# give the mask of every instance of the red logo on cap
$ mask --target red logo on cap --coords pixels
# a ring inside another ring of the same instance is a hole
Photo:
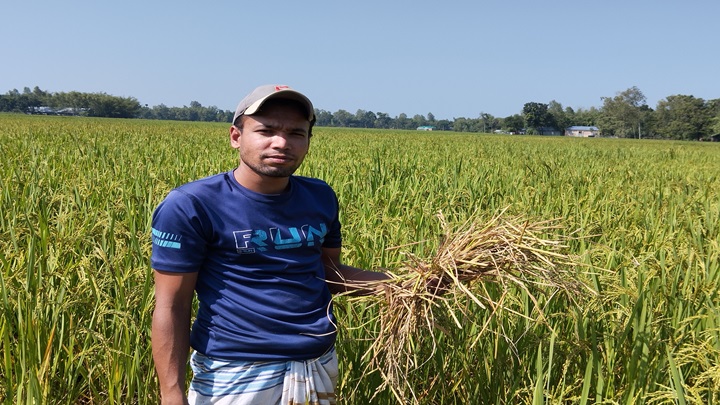
[[[275,86],[275,91],[286,90],[284,89],[289,89],[289,86],[285,85],[278,85],[280,86]]]

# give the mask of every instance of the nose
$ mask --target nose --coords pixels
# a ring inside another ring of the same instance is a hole
[[[283,133],[279,133],[275,135],[274,135],[272,139],[272,148],[277,149],[287,149],[289,146],[288,138],[287,134]]]

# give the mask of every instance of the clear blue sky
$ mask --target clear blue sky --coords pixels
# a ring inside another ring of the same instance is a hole
[[[653,109],[660,100],[678,93],[709,99],[720,98],[720,0],[614,0],[396,1],[388,0],[342,1],[200,1],[0,0],[0,92],[37,86],[49,92],[73,91],[100,92],[137,99],[144,105],[188,106],[191,101],[232,111],[240,99],[257,85],[269,83],[287,84],[307,94],[318,108],[334,112],[342,108],[353,113],[360,109],[397,115],[434,114],[437,119],[477,118],[482,111],[502,118],[520,112],[525,103],[559,101],[564,107],[583,108],[601,107],[603,98],[637,85]]]

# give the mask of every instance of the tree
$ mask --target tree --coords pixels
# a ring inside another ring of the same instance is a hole
[[[36,85],[33,89],[32,94],[33,98],[40,104],[38,105],[48,105],[50,100],[51,94],[47,92],[42,90],[37,86]]]
[[[192,101],[191,100],[190,105],[187,109],[186,107],[188,120],[193,121],[200,121],[203,113],[203,109],[202,104],[196,101]]]
[[[154,111],[146,104],[142,106],[141,105],[141,109],[139,113],[138,118],[143,119],[149,119],[147,120],[153,119],[157,119],[157,118]]]
[[[591,107],[590,109],[584,109],[580,108],[574,112],[572,125],[593,126],[599,126],[599,122],[601,119],[602,112],[595,107]],[[601,126],[600,131],[605,132]]]
[[[502,126],[503,130],[509,133],[517,134],[520,133],[524,126],[524,118],[519,114],[514,114],[516,115],[509,116],[503,119],[503,124]]]
[[[495,126],[495,118],[490,114],[482,112],[480,115],[481,128],[483,133],[487,133],[492,132]]]
[[[356,126],[367,128],[373,128],[375,125],[375,121],[377,117],[375,113],[371,111],[367,111],[360,109],[358,109],[355,116],[355,120]]]
[[[316,123],[315,125],[320,126],[331,126],[332,122],[333,114],[328,111],[319,109],[315,109]]]
[[[603,133],[625,137],[641,137],[642,125],[647,118],[647,113],[649,109],[645,104],[646,100],[645,95],[636,87],[634,86],[624,91],[617,93],[614,98],[605,97],[601,98],[603,101],[601,123]]]
[[[17,104],[19,97],[19,93],[16,88],[12,90],[7,92],[7,94],[0,96],[0,111],[6,112],[21,111],[17,108]]]
[[[708,107],[710,116],[711,116],[709,126],[711,135],[716,135],[720,134],[720,99],[714,99],[707,102]]]
[[[574,112],[570,107],[568,111],[563,109],[562,104],[552,99],[548,105],[548,113],[553,126],[559,130],[564,131],[568,127],[573,125],[572,120],[572,115]]]
[[[403,113],[400,113],[398,117],[395,118],[395,122],[398,129],[408,129],[412,126],[412,122],[408,119],[407,114]]]
[[[66,93],[56,93],[50,105],[57,108],[70,108],[76,111],[89,108],[89,98],[87,94],[75,91],[73,91]]]
[[[154,107],[153,106],[153,110],[157,119],[165,120],[169,120],[172,119],[171,115],[170,110],[166,105],[162,104],[159,105]]]
[[[88,115],[96,117],[123,118],[136,118],[140,112],[141,108],[140,103],[132,97],[126,98],[111,96],[104,93],[96,93],[88,95]]]
[[[480,132],[483,130],[481,121],[478,119],[470,119],[462,117],[459,118],[455,118],[453,124],[453,130],[457,132]]]
[[[415,128],[426,125],[426,120],[424,116],[420,114],[415,114],[412,119],[411,121],[411,125],[409,125],[413,128]]]
[[[384,129],[390,128],[391,124],[392,124],[392,120],[387,113],[378,112],[376,116],[375,125],[373,125],[377,128],[386,128]]]
[[[354,116],[346,110],[340,109],[333,114],[332,123],[333,126],[344,127],[348,127],[352,124]]]
[[[529,133],[537,133],[540,127],[547,125],[549,120],[548,105],[546,104],[534,102],[529,102],[524,105],[523,110],[523,116]]]
[[[453,128],[450,121],[446,119],[443,119],[435,121],[434,125],[438,131],[439,130],[448,131],[453,129]]]
[[[472,129],[471,125],[467,119],[463,117],[458,117],[460,118],[455,118],[453,122],[453,130],[457,132],[470,132],[473,130]]]
[[[657,131],[660,136],[666,139],[698,140],[710,134],[711,110],[702,98],[696,98],[690,95],[674,95],[658,102],[656,113],[658,121],[658,126]]]

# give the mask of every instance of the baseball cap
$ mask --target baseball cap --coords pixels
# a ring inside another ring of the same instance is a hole
[[[265,101],[269,99],[286,99],[298,101],[305,107],[309,115],[308,119],[312,124],[315,120],[314,109],[310,100],[304,95],[286,85],[277,85],[272,84],[268,85],[263,85],[256,88],[242,100],[241,100],[236,109],[232,122],[235,123],[238,117],[242,115],[252,115],[258,112]]]

